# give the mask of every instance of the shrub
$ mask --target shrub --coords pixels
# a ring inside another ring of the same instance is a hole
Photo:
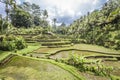
[[[24,56],[28,55],[24,53],[23,56]]]
[[[33,57],[32,53],[31,55],[30,53],[30,57]]]
[[[8,26],[11,24],[7,22],[7,21],[0,18],[0,33],[6,32],[5,31],[8,27]]]
[[[59,60],[62,62],[73,66],[77,68],[82,72],[88,71],[92,72],[96,75],[101,76],[106,76],[110,77],[111,75],[112,70],[113,72],[113,67],[108,66],[110,67],[106,66],[105,66],[101,64],[101,60],[97,60],[93,63],[92,61],[90,64],[95,64],[93,65],[86,65],[87,60],[88,61],[85,57],[76,55],[71,55],[71,56],[67,61],[65,60],[61,60],[63,61]],[[56,60],[58,62],[59,62],[57,58]]]
[[[26,48],[27,46],[23,38],[21,36],[19,39],[18,37],[15,41],[16,45],[15,43],[16,49],[18,49],[18,50]]]
[[[71,56],[68,60],[68,64],[71,65],[72,65],[80,69],[80,71],[85,71],[85,67],[86,69],[85,64],[86,58],[84,56],[72,55]]]
[[[120,31],[115,37],[115,39],[120,39]]]
[[[35,57],[38,58],[39,58],[39,56]]]
[[[20,49],[18,50],[26,48],[27,46],[23,38],[21,37],[16,37],[12,35],[7,35],[3,37],[1,38],[3,38],[1,42],[0,40],[0,50],[7,51],[11,51],[16,49]]]
[[[9,51],[13,50],[17,47],[15,47],[15,43],[11,41],[2,40],[4,41],[0,42],[0,50]]]
[[[118,41],[116,41],[116,45],[115,49],[118,50],[120,49],[120,40]]]

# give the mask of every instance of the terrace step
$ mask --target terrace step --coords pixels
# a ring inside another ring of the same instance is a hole
[[[7,57],[0,61],[0,65],[3,65],[7,63],[11,60],[12,57],[17,56],[15,55],[11,54],[7,56]]]

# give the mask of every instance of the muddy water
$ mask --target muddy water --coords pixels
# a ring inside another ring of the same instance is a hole
[[[32,57],[43,58],[47,57],[46,56],[46,54],[34,53],[32,54],[28,54],[27,56],[31,56],[32,55]]]
[[[62,51],[50,56],[50,58],[54,59],[69,58],[71,54],[76,54],[81,56],[94,56],[94,55],[103,55],[104,54],[96,53],[96,52],[88,52],[88,51],[77,51],[77,50]],[[105,55],[105,54],[104,55]]]

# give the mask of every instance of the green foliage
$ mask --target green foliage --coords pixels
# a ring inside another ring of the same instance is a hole
[[[16,27],[27,27],[25,28],[36,26],[47,27],[48,25],[48,23],[46,19],[48,18],[48,14],[47,10],[41,10],[39,5],[28,3],[30,2],[23,2],[22,4],[17,6],[17,9],[13,9],[10,13],[10,18],[12,22],[12,24]]]
[[[12,11],[10,15],[12,17],[10,17],[13,25],[16,27],[22,27],[22,26],[26,27],[26,28],[31,26],[32,25],[32,21],[31,17],[32,17],[29,13],[24,11],[20,9],[16,9]]]
[[[103,46],[108,48],[117,49],[117,50],[120,49],[118,46],[119,46],[119,40],[120,42],[119,35],[119,34],[115,36],[114,38],[112,34],[110,34],[111,32],[118,31],[120,30],[120,5],[119,7],[120,2],[119,0],[113,1],[115,0],[110,0],[101,8],[103,9],[92,11],[94,12],[89,13],[86,15],[75,21],[74,22],[70,27],[68,31],[70,31],[69,34],[75,36],[73,39],[75,38],[76,39],[85,39],[86,41],[85,43],[91,44],[95,44]]]
[[[26,48],[27,46],[23,38],[21,37],[17,38],[16,37],[15,43],[16,49],[20,49],[18,50]]]
[[[2,33],[7,29],[10,24],[11,23],[9,23],[5,20],[1,18],[0,19],[0,32]]]
[[[104,66],[101,62],[101,60],[95,60],[91,62],[88,63],[92,65],[87,65],[89,60],[90,59],[87,59],[83,56],[75,55],[71,55],[71,57],[70,58],[66,60],[64,59],[59,59],[61,60],[56,59],[56,61],[61,62],[74,66],[80,70],[81,72],[85,71],[84,72],[88,71],[92,72],[96,75],[101,76],[106,76],[110,77],[111,75],[112,70],[113,72],[113,67]]]
[[[90,71],[94,73],[96,74],[94,75],[102,76],[106,76],[110,77],[111,75],[112,70],[113,72],[113,68],[111,67],[105,66],[101,64],[95,63],[98,65],[96,66],[88,66],[86,67],[88,71]]]
[[[115,39],[120,39],[120,32],[117,32],[117,36],[116,34]]]
[[[16,7],[16,1],[14,0],[0,0],[0,2],[4,3],[5,5],[6,18],[6,22],[7,20],[8,22],[9,16],[10,9],[15,9]]]
[[[37,16],[34,17],[34,22],[35,26],[39,26],[41,23],[40,24],[41,21],[39,17]]]
[[[23,49],[27,47],[27,46],[24,40],[22,39],[24,38],[18,37],[17,37],[9,35],[9,36],[0,37],[3,39],[0,41],[0,50],[9,51],[17,49]]]
[[[110,79],[113,80],[120,80],[120,77],[115,76],[111,75]]]
[[[78,68],[79,68],[80,71],[85,71],[85,63],[86,59],[82,56],[74,55],[71,54],[70,58],[68,59],[67,64],[72,65]]]
[[[15,49],[15,44],[13,42],[7,41],[3,40],[5,41],[0,42],[0,49],[5,51],[10,50],[10,51],[14,49]]]
[[[22,34],[20,35],[24,34],[22,35],[27,34],[37,34],[35,35],[40,34],[42,33],[46,30],[42,28],[43,27],[37,26],[33,28],[32,27],[30,28],[25,29],[27,28],[17,28],[13,27],[10,29],[8,31],[9,34]]]

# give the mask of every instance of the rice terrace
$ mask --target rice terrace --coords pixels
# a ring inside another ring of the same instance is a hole
[[[120,4],[120,0],[83,0],[85,1],[77,0],[0,0],[0,80],[120,80]]]

